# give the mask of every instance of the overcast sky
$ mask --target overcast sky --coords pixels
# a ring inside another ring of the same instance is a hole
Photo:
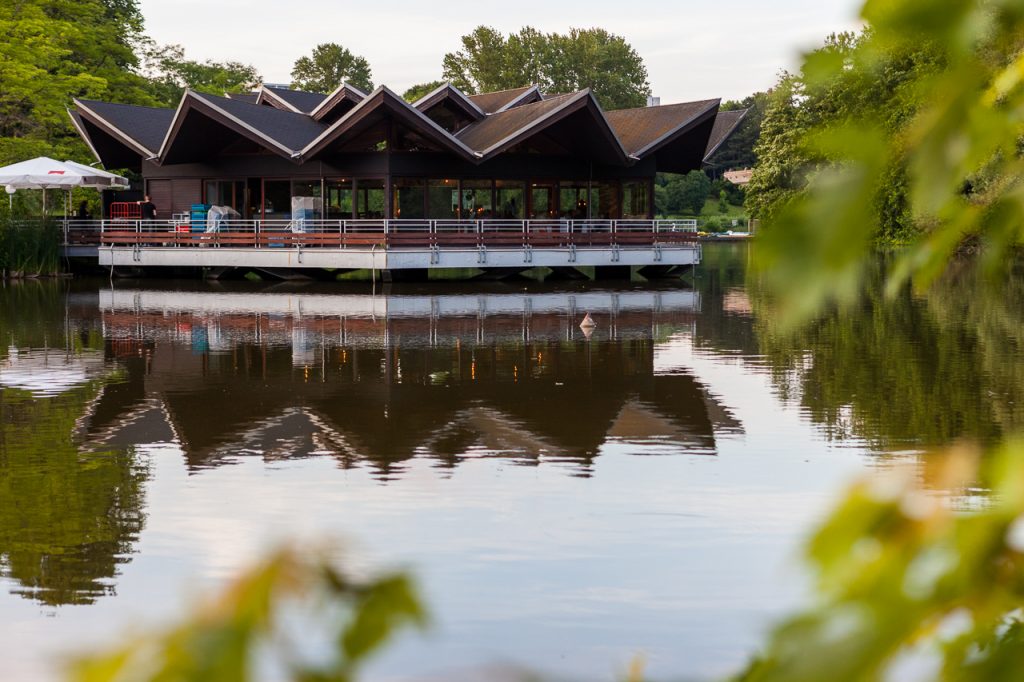
[[[477,0],[358,0],[140,0],[148,34],[158,42],[182,44],[189,59],[235,60],[254,64],[267,82],[289,82],[292,63],[319,42],[337,42],[369,60],[375,84],[383,84],[400,93],[413,84],[440,78],[443,54],[459,49],[459,38],[482,23],[509,34],[528,24],[546,32],[563,32],[572,27],[601,27],[624,36],[646,61],[653,92],[665,103],[711,98],[736,99],[771,86],[780,70],[793,68],[801,51],[816,46],[831,32],[856,29],[857,0],[662,0],[655,2],[648,0],[520,0],[494,5]]]

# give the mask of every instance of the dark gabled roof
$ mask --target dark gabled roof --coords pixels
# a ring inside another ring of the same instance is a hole
[[[528,86],[500,91],[483,93],[469,96],[469,99],[487,114],[495,113],[519,102],[527,103],[539,100],[540,96],[539,90],[536,85]],[[532,92],[536,92],[536,98],[533,97]]]
[[[451,83],[447,81],[437,88],[413,103],[413,107],[423,112],[427,113],[436,106],[447,103],[465,113],[471,119],[478,120],[486,115],[484,110],[479,107],[474,101]]]
[[[750,109],[743,109],[741,110],[719,111],[716,118],[705,152],[704,159],[706,161],[713,155],[738,126]]]
[[[473,151],[399,96],[384,86],[380,86],[337,121],[328,126],[322,126],[322,132],[301,149],[301,158],[310,158],[364,123],[366,119],[379,110],[387,111],[428,139],[467,159],[476,159]]]
[[[158,163],[181,163],[201,153],[215,154],[221,141],[217,131],[223,127],[299,164],[336,145],[354,141],[387,118],[412,131],[423,148],[447,151],[474,163],[482,163],[537,136],[538,149],[553,145],[563,153],[581,154],[611,165],[626,165],[651,156],[658,170],[692,169],[722,144],[742,119],[744,111],[718,112],[718,100],[612,111],[605,114],[589,90],[541,99],[536,86],[468,97],[450,85],[441,86],[412,106],[383,85],[368,96],[345,84],[313,107],[314,113],[334,111],[325,120],[281,106],[281,92],[313,100],[314,94],[263,86],[258,93],[243,93],[225,97],[186,91],[177,110],[78,100],[71,120],[97,156],[122,163],[133,158],[158,158]],[[455,135],[447,131],[422,111],[441,102],[466,111],[469,124]],[[497,111],[485,115],[481,102]],[[276,106],[263,106],[275,100]]]
[[[595,155],[625,165],[629,164],[628,156],[589,89],[580,92],[521,105],[493,114],[469,126],[455,136],[460,140],[475,150],[482,160],[486,160],[561,122],[568,117],[585,110],[590,118],[585,118],[583,125],[593,125],[607,145],[599,148],[597,139],[590,145]],[[576,137],[573,131],[563,129],[558,133],[569,139]]]
[[[257,92],[245,93],[225,93],[225,96],[231,99],[254,104],[258,103],[259,95],[261,93]]]
[[[113,134],[127,137],[148,152],[150,156],[155,155],[160,148],[175,113],[174,109],[159,108],[122,104],[118,104],[89,100],[75,100],[79,112],[86,119]]]
[[[274,140],[292,151],[300,150],[324,131],[327,127],[304,114],[279,110],[275,108],[252,104],[232,99],[189,91],[188,95],[202,100],[209,105],[218,109],[261,134]]]
[[[283,100],[287,107],[293,111],[308,114],[314,110],[327,96],[321,93],[315,93],[278,87],[263,85],[261,88],[265,95],[268,94],[274,99]]]
[[[500,113],[490,115],[476,123],[472,124],[457,134],[457,138],[468,146],[481,153],[485,153],[503,141],[530,127],[575,101],[581,99],[582,93],[572,93],[513,108]]]
[[[329,117],[338,109],[339,105],[344,104],[350,108],[367,97],[368,94],[344,81],[330,94],[322,98],[321,102],[309,112],[314,119],[319,121]],[[344,114],[348,110],[342,109],[339,113]]]
[[[671,140],[678,133],[682,133],[690,126],[717,110],[720,100],[716,99],[685,103],[609,111],[606,115],[615,132],[631,156],[645,156]]]

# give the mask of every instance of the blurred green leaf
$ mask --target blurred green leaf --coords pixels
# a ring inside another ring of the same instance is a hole
[[[266,678],[266,671],[254,668],[254,660],[271,660],[282,666],[285,679],[309,681],[319,680],[352,681],[361,663],[400,629],[410,624],[422,627],[427,622],[425,612],[408,577],[394,574],[375,579],[353,580],[335,567],[328,552],[290,549],[277,552],[239,576],[217,598],[205,602],[181,623],[164,631],[135,637],[111,653],[95,655],[72,665],[69,678],[77,682],[185,682],[196,681],[240,682]],[[295,630],[308,637],[313,630],[339,646],[324,660],[308,661],[289,641]],[[294,618],[303,616],[307,621],[299,626]]]

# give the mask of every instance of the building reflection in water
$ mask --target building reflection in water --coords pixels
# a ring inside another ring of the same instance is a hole
[[[688,374],[656,375],[653,362],[655,344],[691,326],[701,304],[695,291],[616,291],[372,296],[114,289],[99,292],[99,308],[108,349],[128,370],[121,390],[106,392],[95,406],[86,433],[91,444],[147,442],[173,435],[193,469],[220,465],[249,454],[272,460],[330,455],[345,468],[369,463],[382,481],[397,478],[410,457],[430,457],[443,467],[453,467],[466,458],[501,457],[526,465],[549,461],[568,463],[575,474],[587,476],[603,443],[635,443],[641,452],[714,454],[716,431],[740,428]],[[576,325],[588,310],[600,324],[589,338]]]
[[[193,473],[255,455],[269,461],[328,456],[345,468],[366,466],[381,481],[399,480],[410,458],[428,458],[449,473],[466,459],[496,457],[524,465],[554,462],[577,476],[590,476],[602,446],[623,446],[627,454],[715,454],[715,436],[741,427],[685,369],[662,374],[655,371],[654,348],[677,333],[690,333],[700,310],[700,295],[692,291],[583,291],[381,296],[298,293],[112,289],[70,293],[54,290],[39,300],[38,325],[10,333],[12,344],[0,362],[0,572],[13,582],[12,592],[48,605],[87,603],[115,591],[118,566],[130,560],[145,521],[145,483],[151,473],[145,452],[172,443]],[[585,336],[577,323],[588,310],[600,326]],[[63,347],[53,350],[50,342],[63,337]]]

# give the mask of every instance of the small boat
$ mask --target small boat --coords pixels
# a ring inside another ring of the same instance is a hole
[[[585,315],[579,326],[583,329],[591,329],[591,330],[597,326],[595,322],[591,316],[588,311]]]

